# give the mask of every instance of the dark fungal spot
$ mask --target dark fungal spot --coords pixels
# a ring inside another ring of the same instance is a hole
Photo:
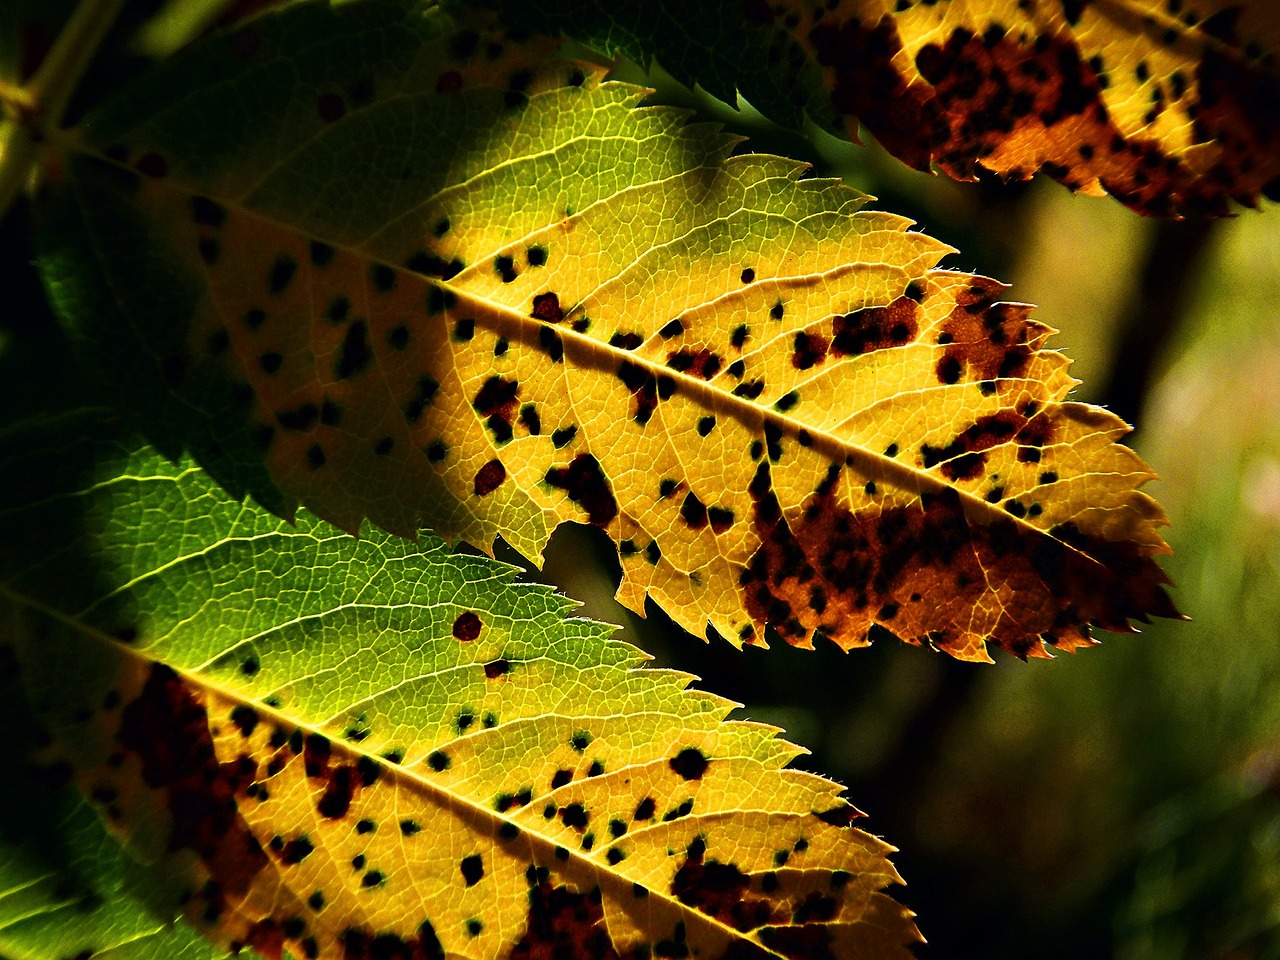
[[[294,258],[286,254],[279,254],[273,262],[267,277],[267,289],[270,294],[277,295],[285,291],[288,287],[296,272],[298,265]]]
[[[473,484],[473,489],[476,496],[484,496],[490,494],[499,487],[506,478],[506,471],[504,466],[497,458],[489,461],[477,471]]]
[[[505,822],[499,826],[497,833],[500,840],[508,841],[513,840],[519,837],[521,832],[519,827],[513,823]]]
[[[734,348],[741,350],[748,338],[748,328],[746,324],[741,324],[732,331],[731,338],[731,343]]]
[[[510,255],[498,255],[494,260],[494,269],[504,283],[512,283],[519,275],[515,269],[514,260]]]
[[[304,432],[310,430],[319,419],[320,409],[313,403],[305,403],[292,410],[277,411],[276,418],[281,427],[292,432]]]
[[[460,870],[467,888],[473,886],[485,875],[481,855],[475,854],[464,857],[460,863]]]
[[[1038,480],[1039,484],[1048,484],[1055,483],[1059,479],[1058,474],[1054,471],[1044,471],[1039,476]]]
[[[602,775],[604,772],[604,767],[602,762],[598,759],[593,761],[587,772],[587,777],[596,777]]]
[[[742,270],[740,277],[742,283],[747,284],[754,282],[755,278],[755,270],[749,267]]]
[[[208,237],[199,238],[197,245],[198,252],[203,262],[209,266],[214,266],[219,262],[221,247],[219,242],[216,238]]]
[[[734,395],[750,400],[756,400],[764,390],[765,384],[763,380],[757,379],[747,382],[743,382],[736,385],[733,391]]]
[[[479,935],[483,929],[483,924],[478,920],[473,918],[467,920],[465,926],[468,936],[473,938]]]
[[[545,481],[551,486],[565,491],[570,499],[587,512],[589,523],[601,527],[607,526],[618,514],[618,506],[609,482],[596,458],[592,454],[583,453],[575,456],[566,467],[554,467],[546,472]]]
[[[667,366],[676,371],[681,372],[707,380],[712,379],[722,366],[722,360],[718,355],[705,348],[697,351],[687,348],[669,354],[667,360]]]
[[[493,352],[495,357],[499,357],[503,356],[508,352],[509,346],[509,341],[504,337],[499,337],[495,342]]]
[[[707,513],[707,517],[714,532],[718,534],[724,533],[733,525],[734,519],[734,513],[728,509],[716,506],[708,507]]]
[[[376,831],[376,825],[373,820],[366,818],[362,818],[355,824],[355,829],[358,834],[368,834]]]
[[[588,822],[588,815],[582,804],[575,802],[560,808],[559,815],[565,826],[583,831]]]
[[[730,364],[726,371],[729,375],[739,379],[745,374],[745,364],[743,360],[739,359]]]
[[[637,333],[632,332],[624,333],[619,331],[613,334],[609,341],[609,345],[618,348],[629,351],[637,349],[643,342],[643,338]]]
[[[452,333],[452,337],[455,342],[469,342],[474,336],[475,326],[475,322],[474,318],[461,318],[455,324]]]
[[[551,782],[551,789],[554,790],[564,786],[572,781],[572,771],[563,768],[558,770],[553,776]]]
[[[251,308],[242,315],[242,322],[246,328],[252,331],[261,328],[266,319],[265,311],[259,308]]]
[[[467,611],[458,616],[453,624],[452,631],[453,637],[461,642],[472,642],[478,638],[482,627],[482,623],[479,617],[475,612]]]
[[[389,346],[398,351],[402,351],[406,349],[410,340],[410,332],[407,326],[402,324],[396,326],[388,333],[386,338]]]
[[[584,731],[579,731],[574,733],[569,742],[572,748],[579,753],[583,753],[593,740],[592,736],[588,733]]]
[[[611,837],[615,839],[619,838],[626,833],[627,827],[624,821],[614,818],[609,821],[608,827]]]
[[[620,849],[615,847],[608,850],[606,857],[607,862],[611,865],[616,865],[626,858],[626,853]]]
[[[680,515],[685,524],[692,529],[700,529],[707,525],[707,512],[705,506],[694,493],[689,492],[683,500],[680,511]]]
[[[784,313],[784,306],[782,301],[778,300],[770,309],[770,318],[776,321],[783,319]]]
[[[665,339],[670,339],[684,332],[684,326],[681,320],[677,318],[670,321],[663,326],[659,331],[659,335]]]
[[[385,879],[384,874],[380,871],[371,869],[364,874],[361,881],[362,887],[368,888],[382,885]]]
[[[331,301],[325,312],[326,319],[331,323],[337,325],[345,322],[350,312],[350,300],[344,295],[339,295]]]
[[[439,388],[439,384],[431,375],[423,375],[416,383],[415,392],[405,405],[403,412],[405,419],[408,423],[415,423],[420,419],[423,412],[434,400]]]
[[[317,114],[324,123],[332,123],[341,119],[346,114],[346,108],[343,99],[337,94],[330,92],[321,95],[317,99],[316,104]]]
[[[260,667],[259,660],[255,656],[251,656],[244,659],[241,664],[240,669],[241,673],[248,677],[255,676],[259,671]]]
[[[885,307],[864,308],[832,319],[832,352],[838,356],[849,355],[860,355],[876,350],[905,345],[916,338],[918,331],[918,301],[904,294]]]
[[[280,353],[271,351],[260,354],[259,361],[260,369],[266,374],[270,375],[276,373],[282,367],[284,358]]]
[[[536,406],[532,404],[525,404],[521,409],[519,415],[519,421],[526,429],[530,435],[541,435],[541,421]]]
[[[367,339],[367,325],[362,319],[350,325],[344,338],[340,356],[334,367],[335,378],[339,380],[350,379],[363,371],[374,358]]]
[[[667,499],[675,493],[679,486],[679,482],[671,478],[663,478],[659,484],[659,495],[661,499]]]
[[[716,420],[715,416],[708,415],[701,418],[697,421],[696,427],[696,431],[701,437],[705,437],[709,434],[716,424]]]
[[[451,230],[451,224],[448,217],[443,217],[436,222],[433,228],[434,235],[438,238],[442,238]]]
[[[208,337],[206,343],[206,347],[209,353],[216,357],[224,354],[230,349],[230,337],[229,333],[225,327],[221,327]]]
[[[526,260],[530,267],[539,267],[544,266],[547,262],[547,250],[545,246],[539,245],[534,245],[527,248],[526,253]]]
[[[699,749],[691,746],[684,748],[674,757],[669,760],[670,768],[686,781],[695,780],[700,780],[709,766],[709,761]]]
[[[402,835],[407,836],[411,836],[415,835],[421,831],[421,825],[416,821],[412,819],[402,819],[399,824]]]
[[[961,371],[960,361],[953,355],[949,353],[938,361],[936,368],[936,376],[941,383],[949,385],[954,384],[960,379]]]
[[[475,714],[468,709],[464,709],[458,713],[455,722],[455,726],[459,733],[463,733],[473,725],[475,718]]]
[[[308,898],[308,905],[313,911],[318,912],[324,908],[326,900],[322,891],[316,889]]]
[[[484,666],[484,672],[487,679],[492,680],[498,679],[506,675],[511,670],[511,665],[509,661],[503,658],[501,658],[488,662]]]
[[[258,713],[247,705],[238,705],[232,711],[230,717],[233,724],[239,729],[241,736],[247,738],[251,736],[258,723]]]
[[[656,539],[654,539],[645,547],[645,557],[648,562],[653,565],[657,564],[661,558],[661,549]]]
[[[309,243],[309,255],[312,265],[319,268],[324,268],[332,263],[336,255],[336,251],[331,245],[312,239]]]
[[[227,217],[226,209],[222,205],[207,197],[198,195],[192,197],[189,202],[192,218],[197,224],[217,229],[223,226]]]
[[[816,334],[801,331],[795,335],[791,360],[792,366],[801,370],[807,370],[821,363],[826,357],[829,346],[827,339]]]
[[[447,458],[448,452],[448,446],[439,440],[430,443],[425,450],[425,454],[430,462],[434,464],[438,464]]]
[[[538,347],[554,364],[562,361],[564,353],[562,338],[557,331],[549,327],[544,326],[539,329]]]
[[[388,265],[381,263],[375,263],[370,266],[369,274],[371,283],[375,291],[383,294],[394,290],[396,283],[396,275],[394,270]]]
[[[553,445],[556,449],[561,449],[572,441],[577,433],[577,429],[576,425],[571,424],[566,427],[557,430],[552,433],[551,437]]]
[[[559,861],[564,862],[568,860],[570,855],[568,849],[561,845],[557,845],[553,852],[554,857]]]

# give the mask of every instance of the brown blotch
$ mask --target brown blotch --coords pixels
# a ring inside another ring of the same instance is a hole
[[[472,642],[478,638],[482,627],[482,622],[477,614],[468,610],[457,617],[452,628],[452,636],[461,642]]]
[[[803,645],[818,630],[845,649],[866,644],[868,630],[881,619],[876,611],[892,611],[892,629],[905,641],[965,653],[963,638],[975,606],[984,602],[988,583],[1016,592],[1020,603],[1002,613],[990,630],[988,640],[1021,657],[1038,651],[1038,640],[1071,647],[1088,644],[1090,626],[1129,632],[1129,619],[1178,615],[1163,586],[1168,579],[1142,545],[1124,541],[1112,542],[1057,528],[1046,535],[1005,517],[980,523],[966,518],[959,494],[951,488],[925,493],[917,505],[886,508],[873,515],[852,513],[841,504],[837,483],[810,496],[799,515],[784,517],[772,488],[766,461],[761,463],[750,487],[756,529],[762,543],[738,581],[752,618],[771,624],[786,641]],[[827,601],[821,614],[808,604],[814,588],[821,586]]]
[[[667,366],[676,371],[686,373],[708,381],[718,373],[722,365],[722,360],[719,355],[705,348],[698,350],[686,348],[668,353]]]
[[[940,464],[943,475],[952,480],[971,479],[981,474],[986,462],[985,450],[1018,437],[1028,422],[1026,417],[1012,411],[1001,411],[995,414],[981,417],[944,447],[938,447],[927,444],[921,446],[922,465],[927,469]],[[1044,442],[1052,426],[1046,418],[1037,427],[1038,446]]]
[[[475,475],[473,488],[476,496],[485,496],[497,489],[505,480],[507,475],[504,465],[496,458],[486,463]]]
[[[566,491],[569,498],[587,511],[589,523],[604,528],[618,515],[618,506],[611,487],[597,459],[592,454],[582,453],[575,456],[568,466],[550,468],[544,478],[549,485]]]
[[[671,882],[671,891],[680,902],[692,907],[742,932],[753,930],[782,918],[775,915],[774,904],[767,898],[747,896],[751,880],[734,864],[720,862],[714,859],[704,860],[705,846],[699,837],[688,849],[685,861],[677,871]]]
[[[559,303],[557,293],[550,292],[535,296],[533,302],[532,317],[550,323],[559,323],[565,318]]]
[[[807,370],[821,363],[826,357],[830,344],[826,338],[819,335],[802,331],[795,335],[791,360],[792,366],[801,370]]]
[[[909,343],[917,337],[919,306],[915,299],[901,295],[887,306],[866,308],[833,317],[831,347],[835,356],[856,355]]]
[[[236,800],[253,782],[256,764],[219,763],[213,745],[206,708],[173,669],[159,663],[152,665],[148,678],[137,698],[123,708],[118,738],[122,750],[138,755],[143,782],[153,790],[162,791],[171,819],[168,850],[192,849],[201,859],[214,879],[201,899],[215,919],[221,912],[226,894],[241,895],[269,861],[238,811]]]
[[[587,893],[577,893],[561,886],[553,887],[545,873],[530,867],[530,889],[528,895],[528,915],[522,936],[509,953],[511,960],[546,960],[550,958],[571,958],[583,960],[621,960],[613,945],[605,924],[601,897],[598,887]]]
[[[970,380],[987,381],[1022,376],[1038,346],[1036,338],[1041,337],[1043,329],[1027,320],[1029,306],[994,301],[1004,287],[995,281],[975,276],[967,288],[958,293],[956,306],[942,324],[939,340],[946,347],[936,366],[939,382],[954,383],[967,375]]]

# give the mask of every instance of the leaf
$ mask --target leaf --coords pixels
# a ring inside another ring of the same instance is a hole
[[[0,557],[0,600],[29,695],[58,741],[45,765],[71,773],[113,826],[131,835],[133,856],[159,873],[152,896],[176,906],[223,947],[251,946],[266,956],[373,958],[584,956],[910,956],[904,945],[918,939],[908,913],[879,890],[900,880],[884,856],[891,848],[848,824],[857,815],[828,780],[782,767],[802,750],[776,738],[777,727],[725,719],[733,703],[686,689],[690,675],[641,667],[643,653],[608,639],[611,627],[566,616],[572,604],[545,587],[512,585],[513,569],[486,558],[450,555],[438,539],[424,535],[421,547],[381,533],[356,541],[304,512],[292,524],[226,497],[189,459],[175,464],[120,438],[101,409],[22,423],[0,441],[0,520],[11,537]],[[57,547],[34,554],[7,546],[41,541]]]
[[[856,142],[859,122],[899,159],[921,170],[936,168],[958,179],[973,180],[979,166],[1009,179],[1026,179],[1041,170],[1076,191],[1111,195],[1138,212],[1167,216],[1227,214],[1231,200],[1254,207],[1261,196],[1280,200],[1280,16],[1270,0],[1029,0],[1017,4],[970,0],[939,3],[902,0],[841,0],[824,5],[790,0],[740,0],[692,5],[663,0],[490,1],[511,24],[568,33],[612,54],[622,52],[645,64],[656,58],[679,78],[734,103],[737,92],[775,121],[799,127],[805,114],[832,131],[843,127]]]
[[[889,214],[860,211],[866,197],[776,157],[728,154],[736,141],[673,110],[637,107],[645,92],[549,56],[549,40],[509,41],[459,29],[439,12],[370,4],[290,9],[179,59],[95,112],[43,201],[44,273],[52,295],[112,393],[141,416],[150,435],[171,457],[186,446],[223,483],[288,516],[297,501],[353,533],[364,519],[408,536],[424,524],[487,549],[498,534],[535,559],[560,521],[596,524],[619,543],[623,576],[618,598],[637,611],[651,595],[686,629],[760,643],[766,623],[797,645],[821,633],[846,648],[865,644],[873,623],[967,659],[985,659],[988,640],[1022,656],[1086,644],[1090,625],[1125,631],[1130,617],[1175,615],[1153,557],[1163,552],[1160,508],[1137,489],[1153,475],[1118,439],[1128,428],[1104,411],[1063,401],[1074,382],[1023,305],[1001,303],[995,281],[933,268],[948,249]]]

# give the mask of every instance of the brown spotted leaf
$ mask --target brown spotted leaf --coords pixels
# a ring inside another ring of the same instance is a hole
[[[40,759],[43,778],[75,781],[153,873],[153,907],[185,916],[220,946],[302,958],[585,957],[910,957],[905,945],[919,939],[908,912],[880,891],[900,880],[885,856],[892,848],[849,824],[857,815],[830,781],[783,767],[801,751],[764,724],[724,719],[734,704],[688,688],[689,674],[643,668],[644,653],[608,638],[612,627],[567,616],[573,604],[545,587],[512,585],[513,569],[486,558],[451,555],[434,536],[419,545],[379,532],[357,541],[303,511],[293,524],[227,497],[189,458],[173,464],[150,448],[121,439],[108,415],[92,410],[21,424],[0,441],[0,519],[17,544],[57,543],[56,551],[0,551],[0,608],[32,704],[56,740]]]
[[[1271,0],[838,0],[721,0],[695,5],[667,0],[489,0],[509,21],[571,34],[611,53],[625,53],[646,63],[654,57],[685,82],[697,82],[731,103],[738,91],[774,120],[799,126],[804,114],[856,140],[859,123],[897,157],[920,170],[935,167],[958,179],[973,179],[978,165],[1009,179],[1022,179],[1042,170],[1069,187],[1093,194],[1108,193],[1139,212],[1166,216],[1225,214],[1232,200],[1254,207],[1261,196],[1280,200],[1280,7]]]
[[[1106,412],[1064,401],[1073,381],[1024,306],[1000,302],[997,282],[934,268],[947,249],[890,214],[861,211],[866,197],[777,157],[729,154],[735,141],[672,110],[637,107],[645,92],[548,56],[548,41],[512,42],[459,29],[441,15],[373,4],[293,9],[191,53],[89,118],[79,140],[65,144],[44,202],[45,275],[57,303],[109,382],[166,452],[186,447],[225,484],[287,514],[298,501],[351,532],[365,519],[408,536],[423,525],[488,549],[498,534],[535,559],[559,522],[594,523],[619,544],[623,573],[619,599],[637,611],[651,595],[686,629],[762,643],[766,624],[797,645],[821,633],[846,648],[864,644],[873,624],[968,659],[985,659],[988,641],[1022,656],[1087,644],[1090,625],[1125,631],[1131,618],[1174,614],[1159,567],[1161,510],[1139,488],[1153,475],[1118,439],[1127,428]]]

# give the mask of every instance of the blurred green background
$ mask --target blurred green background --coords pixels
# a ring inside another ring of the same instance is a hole
[[[686,636],[653,606],[644,620],[612,603],[618,568],[612,547],[584,527],[564,527],[555,535],[544,569],[528,576],[558,584],[593,616],[624,625],[619,636],[702,678],[698,685],[743,702],[740,715],[777,723],[812,752],[800,765],[840,781],[868,818],[863,825],[902,849],[894,858],[909,885],[896,894],[919,913],[924,958],[1117,958],[1121,960],[1280,958],[1280,213],[1274,209],[1213,223],[1161,223],[1140,218],[1113,202],[1073,196],[1051,182],[958,184],[908,170],[871,144],[859,148],[813,132],[807,139],[688,91],[661,75],[622,71],[659,88],[658,99],[694,107],[751,136],[746,147],[808,159],[820,175],[840,176],[959,250],[945,265],[1011,281],[1010,298],[1040,304],[1036,316],[1062,331],[1052,344],[1075,359],[1076,398],[1106,404],[1139,427],[1130,439],[1163,479],[1149,488],[1169,512],[1176,600],[1193,622],[1153,624],[1138,635],[1103,635],[1097,649],[1028,664],[1001,655],[994,666],[966,664],[891,641],[845,655],[830,645],[808,653],[775,642],[769,652]],[[111,86],[216,21],[271,4],[271,0],[146,0],[132,5],[85,85],[91,91]],[[18,207],[2,226],[3,276],[10,303],[0,333],[39,364],[52,324],[31,270],[24,209]],[[71,3],[16,0],[10,11],[37,10],[53,29]]]

